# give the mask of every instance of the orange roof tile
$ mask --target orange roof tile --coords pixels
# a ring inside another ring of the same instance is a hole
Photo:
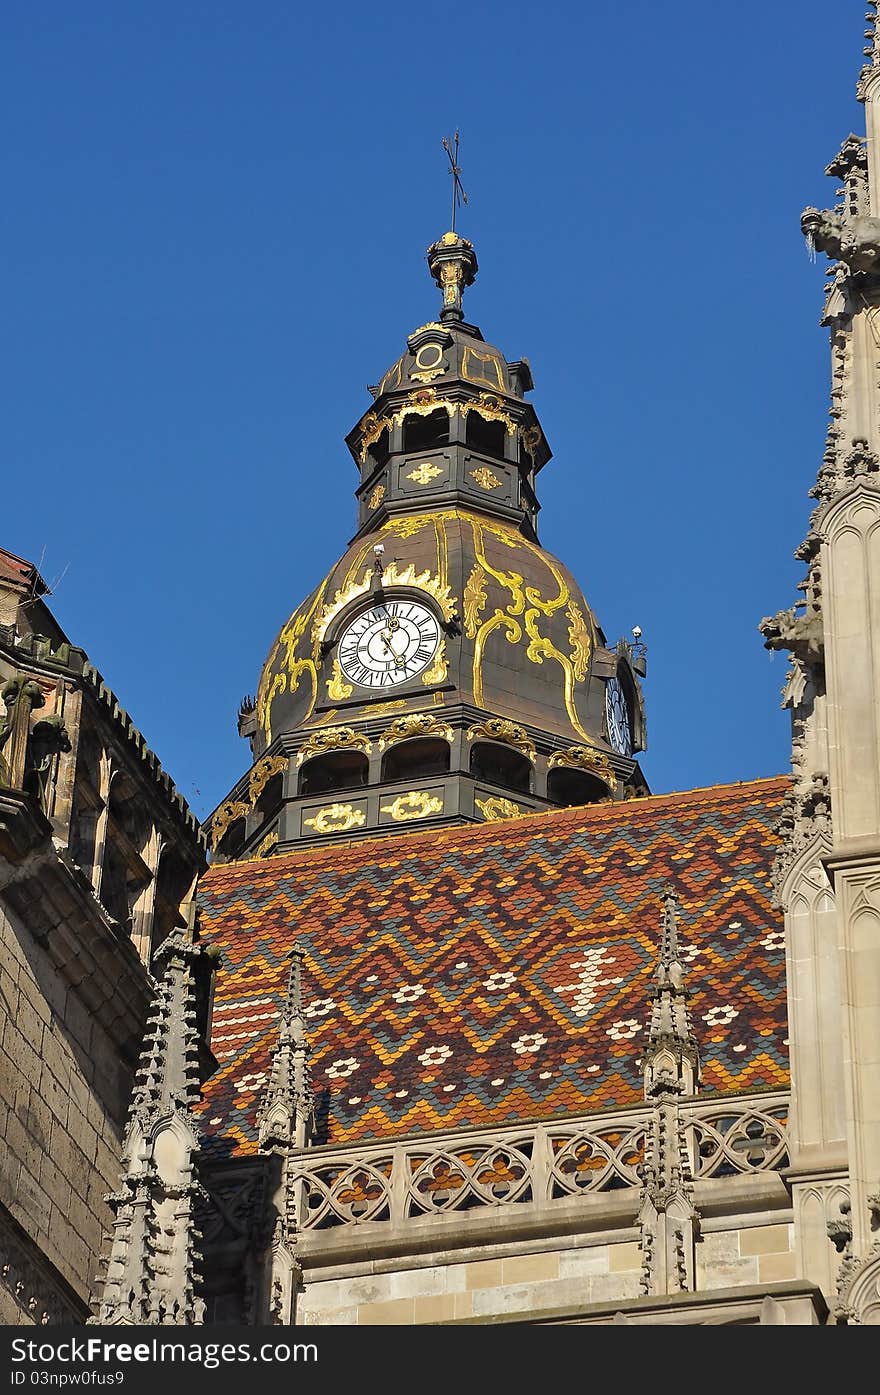
[[[212,1044],[221,1066],[206,1086],[203,1112],[210,1153],[254,1151],[255,1117],[274,1042],[293,943],[305,950],[303,984],[321,1140],[330,1143],[619,1107],[641,1099],[640,1054],[659,935],[660,891],[670,883],[679,897],[694,1024],[701,1046],[704,1088],[725,1091],[786,1086],[788,1079],[782,919],[770,900],[770,868],[777,842],[773,827],[789,781],[780,777],[611,804],[544,812],[520,819],[336,844],[209,869],[201,893],[203,931],[222,948],[226,968],[218,976]]]

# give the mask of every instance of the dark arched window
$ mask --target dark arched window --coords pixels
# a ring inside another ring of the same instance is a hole
[[[560,766],[549,771],[548,778],[548,797],[552,803],[564,807],[572,807],[586,805],[606,800],[610,797],[610,791],[603,782],[587,772]]]
[[[429,450],[448,444],[449,438],[449,418],[446,410],[438,409],[429,415],[423,416],[411,414],[405,418],[403,428],[403,448],[405,453],[415,453],[420,451]]]
[[[508,746],[492,742],[477,742],[472,746],[470,754],[470,773],[476,777],[515,791],[526,793],[531,791],[532,766],[527,757],[520,752]]]
[[[390,781],[420,778],[427,776],[447,773],[450,768],[450,748],[448,742],[442,739],[425,737],[398,743],[387,751],[382,761],[382,781]]]
[[[467,414],[466,427],[466,444],[473,449],[502,461],[505,456],[505,439],[506,433],[504,423],[485,420],[477,411],[472,411]]]
[[[300,780],[300,795],[324,794],[331,791],[364,787],[368,782],[368,760],[364,754],[358,751],[342,750],[323,754],[307,762],[302,768]]]

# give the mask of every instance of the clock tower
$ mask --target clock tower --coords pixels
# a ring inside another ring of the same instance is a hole
[[[552,455],[528,394],[534,386],[528,360],[509,362],[463,315],[463,294],[477,274],[477,256],[469,241],[449,231],[429,248],[426,260],[443,298],[437,318],[410,333],[402,353],[370,390],[373,401],[345,439],[357,469],[357,530],[347,550],[284,625],[264,664],[255,699],[244,700],[238,729],[249,741],[254,763],[208,820],[215,861],[263,856],[304,844],[378,836],[413,826],[513,818],[541,809],[631,798],[649,792],[635,757],[646,742],[640,680],[646,671],[643,646],[623,640],[611,647],[570,571],[538,543],[537,477]]]

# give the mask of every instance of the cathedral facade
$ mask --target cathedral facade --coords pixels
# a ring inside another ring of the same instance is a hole
[[[510,363],[465,316],[465,294],[479,271],[473,244],[452,230],[427,249],[440,300],[436,318],[409,332],[346,440],[357,469],[355,531],[345,551],[283,627],[237,720],[250,752],[246,770],[202,828],[101,677],[56,625],[34,566],[0,551],[0,988],[1,992],[0,1319],[6,1323],[459,1324],[871,1324],[880,1322],[880,377],[880,38],[871,37],[859,83],[868,135],[847,137],[827,171],[842,187],[835,207],[802,214],[809,245],[831,259],[824,314],[833,353],[830,424],[802,559],[802,598],[760,625],[765,645],[790,654],[784,699],[792,718],[792,773],[674,794],[652,795],[637,759],[647,743],[641,637],[608,637],[568,568],[539,543],[539,473],[551,460],[527,359]]]

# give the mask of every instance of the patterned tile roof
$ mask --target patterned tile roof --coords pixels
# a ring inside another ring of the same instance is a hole
[[[671,883],[681,903],[681,930],[706,1090],[727,1092],[788,1086],[786,1006],[781,912],[771,906],[770,867],[777,840],[773,829],[788,779],[776,778],[585,808],[547,811],[520,819],[330,846],[210,869],[202,885],[202,928],[222,949],[226,968],[218,975],[212,1045],[221,1066],[206,1087],[203,1114],[211,1153],[248,1153],[255,1149],[255,1118],[286,986],[288,949],[297,941],[306,954],[303,984],[323,1142],[335,1143],[625,1106],[642,1099],[639,1059],[659,936],[660,892]]]

